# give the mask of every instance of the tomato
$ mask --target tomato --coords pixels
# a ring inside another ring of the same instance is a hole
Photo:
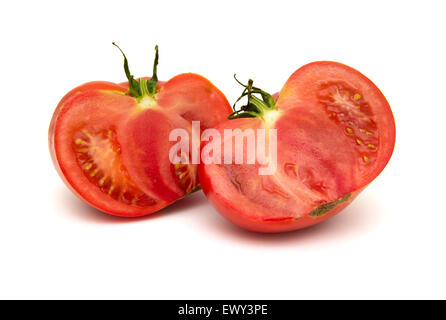
[[[89,204],[104,212],[114,215],[128,217],[140,216],[156,212],[184,196],[198,186],[197,166],[190,164],[172,164],[169,159],[169,148],[176,142],[169,142],[169,134],[172,129],[182,128],[190,132],[192,120],[200,121],[202,128],[212,126],[226,118],[232,110],[224,95],[208,80],[197,74],[181,74],[165,82],[158,81],[156,71],[158,56],[157,47],[153,76],[135,80],[129,71],[127,59],[124,54],[124,68],[129,82],[118,84],[107,82],[90,82],[75,88],[63,97],[55,110],[49,129],[49,143],[52,159],[61,177],[73,192]]]
[[[267,166],[256,159],[255,163],[230,164],[204,163],[199,164],[199,176],[202,188],[211,203],[224,217],[243,228],[260,232],[278,232],[294,230],[310,226],[332,217],[348,205],[384,169],[392,154],[395,142],[395,125],[390,106],[381,92],[368,78],[348,66],[333,62],[316,62],[303,66],[291,75],[276,99],[261,89],[253,87],[251,79],[241,96],[248,96],[248,104],[232,114],[229,119],[219,124],[217,128],[223,138],[225,129],[264,129],[267,136],[274,128],[277,136],[277,168],[272,175],[259,175],[258,168]],[[240,132],[232,137],[221,139],[222,146],[233,138],[232,144]],[[203,142],[202,150],[211,142]],[[272,154],[268,152],[268,158],[271,162]],[[243,154],[246,160],[246,149]]]

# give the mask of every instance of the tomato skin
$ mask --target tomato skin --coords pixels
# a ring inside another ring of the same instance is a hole
[[[276,107],[282,113],[272,126],[278,130],[278,170],[274,176],[279,180],[279,192],[264,184],[265,178],[258,176],[245,164],[232,167],[228,165],[200,164],[198,170],[202,189],[211,203],[220,214],[233,223],[247,230],[268,233],[284,232],[305,228],[323,221],[337,214],[350,204],[367,185],[384,169],[392,154],[395,141],[395,127],[393,115],[389,105],[379,89],[367,78],[357,71],[347,66],[334,62],[323,61],[311,63],[299,69],[290,77],[276,99]],[[258,118],[233,119],[222,123],[217,128],[220,132],[229,128],[258,128]],[[295,181],[286,176],[284,166],[292,159],[296,170]],[[339,103],[341,107],[336,110],[337,101],[327,99],[338,95],[346,100]],[[320,214],[315,214],[319,208],[328,208]],[[280,195],[281,191],[288,192],[291,197]],[[357,109],[349,109],[353,104]]]
[[[68,92],[59,102],[54,112],[50,123],[48,135],[49,149],[51,158],[57,172],[65,184],[73,193],[86,202],[100,210],[102,210],[95,205],[95,203],[86,196],[81,195],[72,185],[65,172],[64,168],[61,164],[57,156],[55,144],[55,133],[57,120],[62,113],[65,112],[64,107],[67,103],[77,95],[81,94],[86,91],[93,90],[116,90],[124,93],[128,90],[120,85],[114,83],[102,81],[92,81],[79,86]],[[114,215],[119,215],[119,212],[115,212]],[[138,212],[134,215],[138,216]]]
[[[154,109],[141,110],[136,100],[126,94],[128,87],[127,83],[118,84],[98,81],[87,83],[72,90],[61,99],[53,115],[49,128],[49,149],[55,167],[65,184],[80,198],[94,207],[108,214],[125,217],[134,217],[146,215],[158,211],[173,202],[183,197],[198,184],[196,165],[190,165],[187,169],[188,175],[180,181],[168,158],[168,149],[172,143],[167,143],[170,130],[177,128],[183,128],[190,131],[190,120],[204,121],[213,126],[215,121],[225,119],[232,109],[223,94],[211,84],[209,94],[219,98],[218,103],[211,106],[205,96],[196,107],[206,108],[212,119],[204,114],[192,119],[185,119],[181,115],[158,104]],[[112,155],[109,161],[100,161],[107,170],[93,170],[102,153],[97,154],[98,146]],[[97,143],[96,149],[88,151],[88,159],[83,153],[85,148],[78,147],[74,142],[78,140],[85,144],[84,139],[90,139],[89,144]],[[179,81],[169,92],[176,96],[178,102],[183,96],[182,88],[183,82]],[[166,83],[159,81],[157,90],[161,92]],[[206,78],[196,75],[195,80],[200,83]],[[104,136],[107,129],[113,139]],[[119,165],[110,165],[118,162]]]
[[[297,220],[292,218],[288,218],[273,220],[257,219],[247,216],[244,206],[229,200],[216,191],[212,183],[212,178],[207,174],[205,172],[204,166],[200,165],[198,170],[199,170],[200,183],[205,194],[208,200],[219,213],[232,223],[244,229],[255,232],[266,233],[275,233],[292,231],[302,229],[319,223],[337,214],[350,204],[359,194],[363,190],[360,190],[353,192],[348,201],[341,204],[323,216],[315,217],[305,216]]]

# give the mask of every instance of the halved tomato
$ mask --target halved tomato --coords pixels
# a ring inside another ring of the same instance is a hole
[[[251,79],[241,96],[248,96],[248,104],[231,114],[230,119],[220,124],[217,128],[223,138],[225,129],[265,129],[267,137],[272,128],[277,130],[277,168],[273,175],[259,175],[258,168],[267,166],[258,161],[253,164],[199,164],[199,176],[203,190],[210,201],[223,216],[238,225],[250,230],[262,232],[278,232],[298,229],[318,223],[336,214],[351,202],[384,168],[391,156],[395,141],[395,123],[390,107],[384,96],[372,82],[356,70],[336,62],[314,62],[300,68],[288,80],[276,99],[261,89],[253,87]],[[233,144],[239,133],[221,140],[222,147],[231,138]],[[269,154],[269,161],[276,160]]]
[[[90,82],[73,89],[61,100],[54,113],[49,130],[49,143],[52,159],[61,177],[74,193],[91,205],[104,212],[115,215],[129,217],[146,215],[159,210],[189,193],[198,185],[197,170],[196,165],[188,164],[173,165],[169,159],[169,150],[175,142],[169,142],[169,133],[174,129],[182,128],[190,132],[192,120],[200,121],[203,128],[214,125],[226,118],[231,111],[230,106],[225,97],[212,83],[200,75],[192,74],[181,74],[166,82],[158,82],[156,71],[158,56],[158,47],[156,53],[153,77],[135,80],[129,71],[127,59],[124,54],[124,67],[129,82],[121,84],[106,82]]]

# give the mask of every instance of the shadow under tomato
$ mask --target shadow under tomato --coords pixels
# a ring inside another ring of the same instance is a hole
[[[162,216],[172,214],[176,212],[180,212],[186,209],[197,206],[204,201],[201,191],[196,192],[173,203],[167,207],[157,212],[141,217],[125,218],[127,217],[120,217],[107,214],[89,205],[65,188],[60,187],[57,192],[57,198],[67,209],[64,211],[74,218],[94,223],[110,223],[114,224],[125,223],[129,223],[152,219],[161,218]]]
[[[362,194],[350,205],[337,215],[319,224],[305,229],[282,233],[267,234],[248,231],[234,225],[218,214],[206,199],[202,191],[195,192],[163,209],[158,212],[143,217],[131,218],[118,217],[106,214],[90,206],[66,189],[61,187],[57,192],[57,197],[72,218],[92,223],[107,224],[133,223],[145,220],[161,218],[179,212],[183,214],[192,214],[194,218],[199,219],[199,225],[208,232],[210,237],[217,237],[231,241],[258,246],[273,246],[302,245],[318,243],[323,244],[345,238],[353,238],[369,232],[380,222],[382,211],[379,206],[379,199],[375,198],[373,194]],[[195,210],[187,210],[192,208]]]
[[[313,226],[304,229],[281,233],[259,233],[245,230],[234,225],[217,214],[219,213],[208,215],[204,221],[212,231],[212,234],[235,240],[235,241],[264,246],[291,245],[304,245],[309,242],[313,243],[317,242],[324,243],[335,241],[344,238],[353,238],[374,229],[381,219],[379,201],[375,200],[372,194],[362,194],[354,202],[337,215],[325,221]]]

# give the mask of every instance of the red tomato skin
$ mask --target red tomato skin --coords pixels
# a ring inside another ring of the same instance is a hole
[[[228,115],[233,111],[231,106],[227,100],[224,94],[207,79],[200,75],[192,73],[184,73],[176,76],[167,81],[159,91],[157,96],[160,106],[174,111],[182,116],[189,121],[200,120],[200,124],[202,129],[210,128],[214,127],[221,122],[226,120]],[[208,101],[209,107],[203,101]],[[203,114],[207,114],[209,117],[203,117]],[[179,98],[182,103],[178,103]],[[192,96],[190,92],[194,93]]]
[[[48,142],[50,155],[54,166],[59,175],[67,187],[75,194],[80,198],[88,203],[94,207],[96,206],[92,202],[87,199],[83,197],[75,190],[67,179],[63,169],[60,164],[57,157],[55,147],[55,133],[56,123],[59,116],[64,110],[63,109],[67,102],[75,96],[89,90],[95,90],[99,89],[108,90],[114,90],[122,92],[126,92],[128,90],[126,88],[118,84],[113,83],[104,81],[91,81],[93,82],[88,82],[75,88],[70,91],[61,99],[56,108],[54,112],[49,126],[48,135]]]
[[[379,89],[367,78],[356,70],[339,63],[323,61],[311,63],[300,68],[291,76],[279,93],[274,95],[277,107],[282,111],[295,108],[299,105],[303,108],[303,113],[308,112],[309,104],[315,93],[312,83],[317,83],[317,77],[321,75],[331,79],[336,79],[337,71],[351,76],[346,81],[355,87],[366,91],[367,96],[373,96],[378,107],[375,111],[380,122],[379,127],[380,140],[378,146],[379,154],[375,163],[362,173],[358,173],[355,180],[351,181],[350,188],[347,192],[350,196],[347,201],[339,204],[330,211],[318,217],[303,214],[300,218],[286,217],[275,217],[273,213],[271,218],[265,218],[263,212],[256,217],[257,207],[248,201],[244,202],[240,199],[233,201],[235,194],[224,189],[224,184],[218,180],[224,178],[217,175],[215,170],[210,165],[200,164],[198,169],[202,188],[208,199],[218,212],[231,222],[238,226],[251,231],[269,233],[286,232],[305,228],[323,221],[337,214],[350,204],[367,185],[384,169],[392,154],[395,142],[395,126],[393,114],[387,101]],[[294,87],[302,83],[310,83],[307,90],[299,91]],[[222,127],[232,126],[223,122]],[[346,194],[340,194],[340,198]]]
[[[243,205],[229,201],[215,190],[212,183],[212,178],[205,171],[205,166],[199,165],[198,169],[199,171],[200,183],[207,198],[212,205],[221,215],[234,224],[239,227],[250,231],[262,233],[274,233],[287,232],[306,228],[326,220],[336,215],[346,207],[358,196],[362,189],[351,193],[350,198],[345,202],[341,204],[323,216],[317,217],[305,216],[299,219],[295,219],[289,218],[273,220],[260,219],[256,219],[247,216]]]

